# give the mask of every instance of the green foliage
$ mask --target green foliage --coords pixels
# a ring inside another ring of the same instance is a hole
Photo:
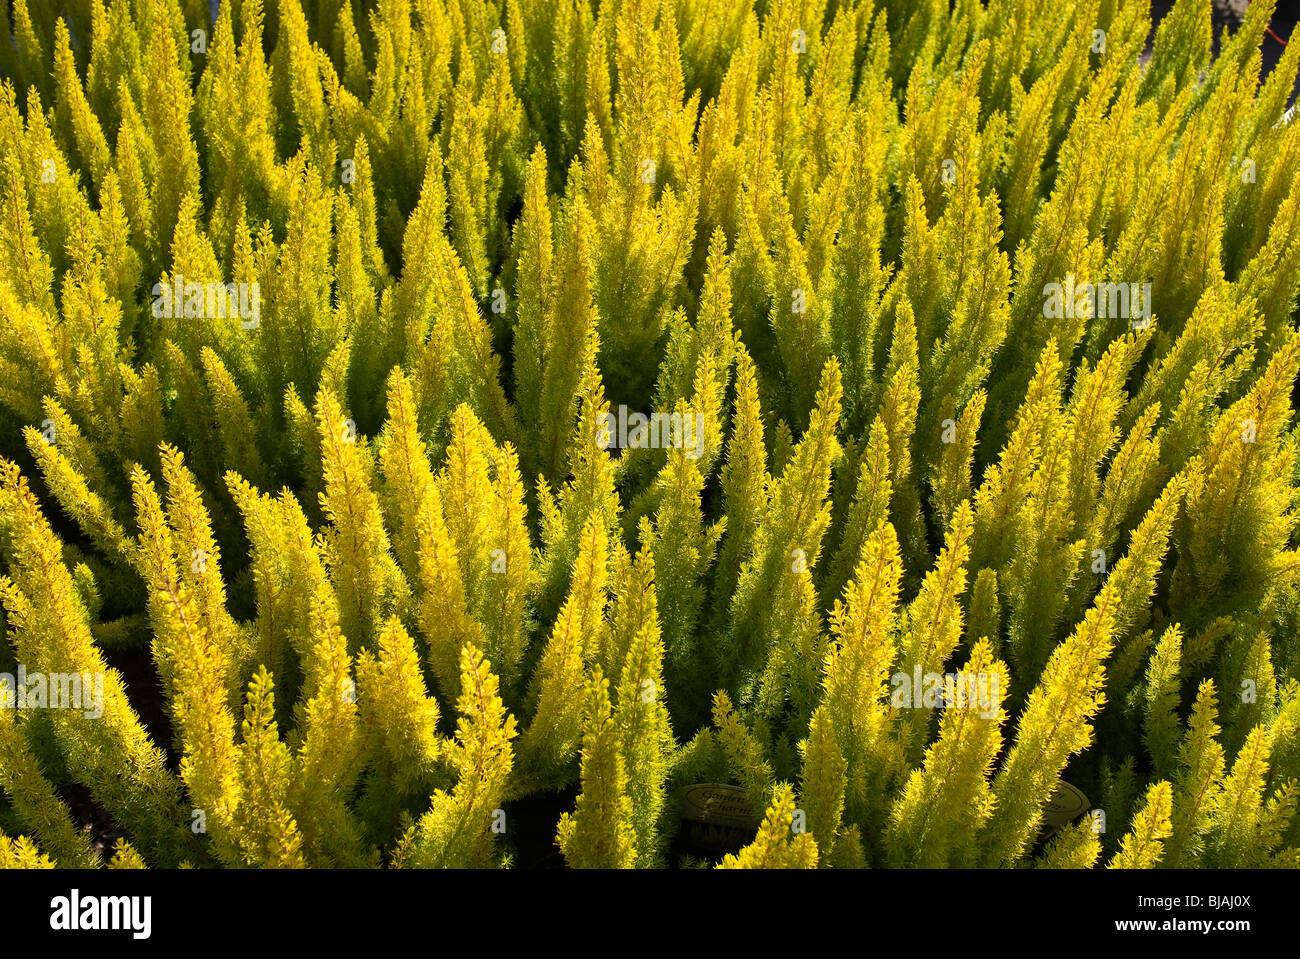
[[[1300,364],[1300,124],[1282,120],[1300,63],[1297,42],[1263,81],[1258,50],[1271,6],[1256,3],[1214,56],[1208,6],[1180,1],[1154,31],[1141,0],[975,3],[517,0],[221,3],[218,16],[189,0],[15,1],[0,19],[0,801],[0,867],[501,867],[531,856],[530,835],[575,867],[1238,867],[1300,864],[1300,444],[1292,406]],[[733,787],[744,827],[730,849],[688,849],[687,789]],[[1084,792],[1094,812],[1072,823],[1050,823],[1044,810],[1065,783]],[[53,701],[75,687],[91,702]]]

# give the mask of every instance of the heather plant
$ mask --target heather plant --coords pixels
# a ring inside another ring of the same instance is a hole
[[[1214,50],[1208,0],[1179,0],[1155,30],[1141,0],[619,0],[13,0],[0,6],[0,859],[2,867],[429,867],[1300,866],[1300,438],[1292,412],[1300,361],[1300,125],[1288,120],[1300,43],[1262,78],[1260,50],[1274,3],[1259,0]]]

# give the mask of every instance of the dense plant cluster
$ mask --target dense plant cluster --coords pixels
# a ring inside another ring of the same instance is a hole
[[[1209,0],[1180,0],[1152,35],[1149,5],[1132,0],[234,0],[213,14],[205,0],[11,0],[0,12],[0,505],[0,865],[483,866],[530,863],[519,838],[532,830],[570,866],[1300,866],[1300,643],[1296,425],[1299,126],[1284,118],[1300,56],[1297,42],[1262,82],[1259,51],[1273,3],[1256,2],[1213,59]],[[683,843],[687,787],[707,783],[753,820],[729,848]],[[1068,782],[1092,810],[1068,822],[1045,813]],[[71,675],[99,702],[54,703]]]

